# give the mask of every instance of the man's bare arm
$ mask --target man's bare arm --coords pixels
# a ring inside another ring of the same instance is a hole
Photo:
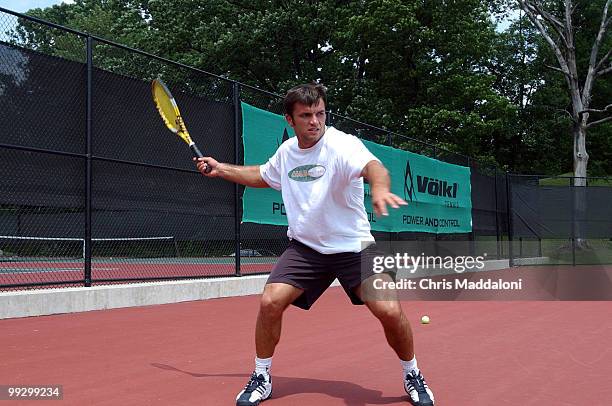
[[[378,161],[372,160],[363,168],[361,175],[369,181],[372,201],[372,205],[377,216],[388,216],[387,205],[397,209],[400,205],[407,205],[407,202],[390,192],[390,178],[387,169]]]
[[[196,165],[198,169],[204,176],[211,177],[218,177],[231,182],[251,187],[260,188],[266,188],[270,186],[263,180],[260,173],[260,165],[252,166],[242,166],[225,163],[221,163],[209,157],[196,159]],[[207,173],[205,171],[207,167],[211,167],[211,171]]]

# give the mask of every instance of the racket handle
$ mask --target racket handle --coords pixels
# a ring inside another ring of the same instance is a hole
[[[200,150],[198,148],[195,143],[193,143],[190,145],[190,149],[192,150],[193,155],[197,158],[202,158],[204,157]]]
[[[202,158],[204,157],[200,150],[198,148],[195,143],[194,143],[190,145],[190,149],[192,150],[193,155],[197,158]],[[212,167],[211,166],[207,164],[205,171],[205,173],[209,173],[212,171]]]

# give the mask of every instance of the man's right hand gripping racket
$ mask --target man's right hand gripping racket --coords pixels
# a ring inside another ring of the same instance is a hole
[[[175,134],[188,144],[193,154],[197,158],[202,158],[203,155],[191,138],[188,132],[179,110],[177,103],[166,85],[159,79],[152,80],[152,94],[156,107],[166,126]],[[207,173],[211,172],[212,168],[207,164],[205,171]]]

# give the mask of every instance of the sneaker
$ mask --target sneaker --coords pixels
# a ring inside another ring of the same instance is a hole
[[[259,403],[271,397],[272,387],[271,377],[268,375],[267,377],[262,374],[257,375],[254,371],[248,383],[242,391],[238,395],[236,398],[236,406],[254,406],[259,405]]]
[[[410,398],[410,402],[415,406],[434,406],[434,397],[432,392],[429,388],[421,372],[413,371],[406,375],[404,381],[404,387],[406,392]]]

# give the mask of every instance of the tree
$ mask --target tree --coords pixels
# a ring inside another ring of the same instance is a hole
[[[78,0],[73,4],[35,11],[37,16],[79,29],[272,92],[281,93],[297,83],[316,80],[328,85],[332,111],[487,161],[508,164],[513,150],[510,143],[518,108],[495,88],[496,77],[489,67],[497,35],[488,8],[503,1],[466,0],[442,2],[431,0],[408,2],[400,0],[324,0],[320,1],[222,0],[151,0],[131,1],[109,0]],[[103,47],[95,47],[94,54],[96,67],[144,78],[145,69],[151,69],[143,60]],[[23,35],[36,34],[35,40],[51,49],[57,44],[57,33],[49,37],[32,25],[22,27]],[[414,149],[415,144],[395,144],[431,155],[435,151]],[[466,159],[437,155],[442,159],[450,159],[457,163],[466,164]],[[243,97],[256,94],[246,89]],[[185,82],[184,77],[174,74],[178,81]],[[98,23],[97,14],[105,23]]]
[[[597,32],[590,48],[590,54],[585,69],[581,70],[581,62],[577,57],[577,47],[587,45],[577,43],[575,33],[574,16],[579,7],[586,7],[579,3],[574,4],[573,0],[563,0],[562,7],[556,7],[559,2],[549,2],[541,0],[518,0],[519,5],[543,37],[554,54],[558,66],[547,66],[551,69],[562,74],[566,83],[570,98],[570,107],[568,112],[572,121],[574,175],[576,186],[585,186],[589,156],[586,149],[587,130],[612,120],[612,104],[596,108],[592,106],[594,85],[598,79],[612,71],[612,42],[607,34],[612,17],[607,14],[612,0],[605,0],[599,21]],[[603,57],[599,53],[603,46],[604,52]],[[607,115],[592,119],[597,114]]]
[[[565,159],[566,153],[571,151],[570,137],[564,136],[570,128],[570,120],[565,108],[567,104],[564,85],[557,73],[544,67],[547,45],[542,43],[541,38],[536,28],[531,25],[523,13],[519,13],[519,17],[495,37],[494,52],[487,66],[496,79],[492,87],[512,103],[516,110],[515,118],[509,125],[511,132],[508,137],[495,140],[495,156],[512,170],[523,173],[548,174],[568,173],[571,159]]]

